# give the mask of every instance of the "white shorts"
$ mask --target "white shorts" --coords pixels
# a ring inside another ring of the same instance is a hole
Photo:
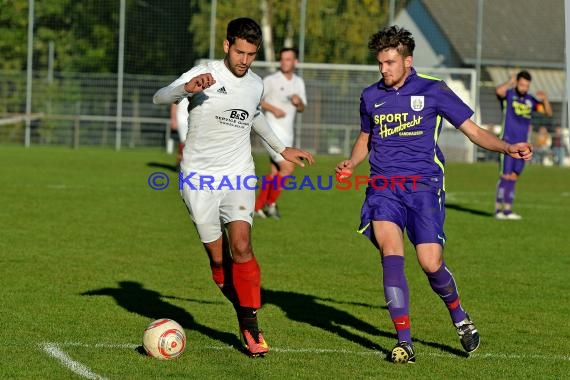
[[[204,243],[210,243],[222,236],[223,226],[231,221],[241,220],[245,221],[252,225],[255,200],[255,190],[244,189],[240,190],[225,189],[219,190],[193,190],[186,185],[180,193],[188,209],[191,219],[195,225],[201,240]],[[252,180],[249,185],[254,187],[255,185]]]

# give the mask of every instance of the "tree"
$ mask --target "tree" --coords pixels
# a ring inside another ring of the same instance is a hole
[[[0,34],[0,57],[3,57],[0,61],[0,69],[7,70],[20,70],[25,68],[27,53],[26,41],[27,15],[28,8],[27,1],[23,0],[0,0]]]
[[[33,44],[34,70],[46,70],[48,66],[48,45],[53,42],[55,49],[54,70],[66,72],[96,72],[101,73],[117,71],[120,3],[116,0],[79,1],[73,0],[56,0],[42,1],[36,0],[34,6],[34,40]],[[179,73],[188,66],[192,59],[193,50],[191,46],[188,25],[190,18],[190,8],[187,0],[126,0],[125,71],[129,73],[144,74],[170,74]],[[0,68],[5,69],[25,70],[27,53],[28,0],[0,0],[0,50],[2,57]]]
[[[388,0],[307,0],[306,21],[305,61],[321,63],[350,63],[359,64],[370,63],[371,59],[367,47],[367,38],[387,23],[388,17]],[[274,0],[263,0],[267,5],[275,52],[292,40],[294,45],[298,44],[301,14],[300,1]],[[221,40],[225,37],[225,27],[230,20],[236,17],[235,9],[247,9],[247,16],[259,21],[262,19],[261,1],[236,0],[231,2],[217,1],[215,56],[219,58],[223,56]],[[195,11],[190,18],[190,30],[196,55],[204,58],[208,56],[211,1],[191,0]]]

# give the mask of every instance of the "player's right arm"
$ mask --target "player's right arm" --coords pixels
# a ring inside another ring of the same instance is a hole
[[[210,73],[205,73],[199,68],[195,68],[183,74],[177,79],[169,85],[160,89],[153,95],[153,104],[170,104],[180,101],[182,98],[191,96],[208,88],[216,82]]]
[[[365,132],[361,131],[354,144],[350,158],[342,161],[337,164],[336,169],[337,175],[343,176],[347,176],[353,173],[354,169],[368,156],[369,150],[369,146],[370,134]]]
[[[496,87],[496,94],[500,99],[504,99],[506,97],[506,93],[508,89],[515,86],[516,84],[516,76],[512,75],[507,82],[505,82]]]
[[[266,101],[262,100],[260,103],[262,109],[265,111],[271,112],[276,118],[282,118],[286,116],[286,114],[282,109],[271,104]]]

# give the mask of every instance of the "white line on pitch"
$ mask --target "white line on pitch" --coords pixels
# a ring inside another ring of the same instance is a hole
[[[336,354],[359,355],[365,356],[370,355],[385,355],[385,353],[380,351],[374,350],[359,351],[343,349],[313,348],[288,348],[272,347],[271,352],[299,354],[305,353],[314,354]],[[566,355],[551,355],[529,354],[508,354],[479,352],[481,353],[474,353],[469,356],[473,359],[505,359],[520,360],[524,359],[529,360],[568,361],[570,361],[570,356]],[[76,342],[63,342],[56,345],[63,347],[107,348],[124,349],[134,349],[140,346],[136,344],[110,344],[105,343],[95,344],[87,344]],[[197,351],[205,349],[208,350],[235,350],[235,347],[230,345],[221,345],[217,346],[208,346],[192,348],[191,346],[187,346],[187,351]],[[436,352],[423,352],[419,355],[429,357],[445,357],[454,358],[458,356],[452,353]]]
[[[60,361],[63,365],[79,376],[89,379],[98,380],[104,380],[105,378],[95,373],[90,369],[86,366],[72,359],[63,351],[59,347],[57,343],[48,343],[50,342],[41,344],[43,350],[49,355]]]
[[[272,347],[271,351],[275,352],[290,353],[301,353],[324,354],[337,354],[360,355],[364,356],[375,355],[385,356],[386,353],[374,350],[364,351],[357,351],[342,349],[330,349],[308,348],[292,349],[294,348],[286,348]],[[570,361],[570,356],[558,355],[521,354],[480,353],[474,353],[469,356],[474,359],[482,358],[499,359],[509,359],[518,360],[522,359],[531,360],[529,359],[554,361],[558,360],[563,361]],[[420,356],[435,357],[441,357],[456,358],[457,355],[450,353],[445,353],[427,352],[425,353],[421,353]],[[207,346],[204,348],[215,350],[234,349],[232,346]]]

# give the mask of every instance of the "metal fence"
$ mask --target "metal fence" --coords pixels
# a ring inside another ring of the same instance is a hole
[[[0,70],[0,143],[35,144],[62,144],[77,148],[81,146],[99,146],[116,148],[167,147],[170,140],[168,107],[152,105],[152,96],[157,89],[169,83],[190,66],[193,58],[206,56],[204,49],[192,51],[193,46],[209,40],[209,57],[220,58],[223,27],[245,0],[234,0],[226,2],[186,0],[130,2],[126,0],[111,2],[70,2],[62,9],[63,1],[43,2],[32,0],[16,0],[7,4],[2,13],[16,20],[11,24],[6,16],[0,28],[20,28],[22,38],[3,41],[11,33],[0,33],[0,46],[11,61],[15,71]],[[561,126],[567,134],[567,102],[561,56],[562,0],[546,0],[547,6],[528,0],[507,0],[500,2],[477,0],[389,0],[366,4],[370,11],[363,15],[343,2],[330,2],[323,13],[323,1],[273,1],[275,15],[287,14],[287,21],[262,17],[259,5],[268,1],[256,0],[246,9],[252,18],[273,20],[274,46],[276,50],[287,42],[300,47],[302,60],[315,52],[336,50],[337,62],[369,62],[367,52],[358,55],[351,49],[365,48],[367,36],[385,24],[394,22],[411,30],[418,45],[414,54],[415,65],[431,68],[418,70],[444,79],[476,111],[474,120],[491,129],[501,123],[501,112],[493,89],[523,63],[531,68],[534,89],[546,89],[553,104],[555,117],[548,119],[535,118],[536,125]],[[298,119],[296,134],[297,145],[319,154],[347,154],[359,129],[358,101],[361,90],[378,79],[378,68],[374,65],[334,65],[303,63],[298,68],[306,83],[309,103],[307,109]],[[517,44],[495,44],[514,34],[516,28],[528,29],[523,22],[506,24],[501,14],[525,13],[524,20],[548,20],[549,39],[542,41],[535,33],[524,49]],[[445,128],[439,143],[449,161],[469,161],[491,157],[478,151],[454,128]],[[263,56],[254,65],[254,71],[264,77],[275,65],[261,60],[271,58],[266,44],[271,38],[264,38]],[[141,46],[148,47],[155,55],[140,59]],[[536,61],[526,62],[530,50],[542,52]],[[69,21],[59,13],[76,7],[85,13],[71,11]],[[313,56],[313,61],[329,62],[325,53]],[[128,72],[154,72],[169,75],[135,75]],[[260,148],[258,141],[253,137],[254,150]],[[27,2],[29,13],[21,12]],[[327,14],[326,20],[315,16]],[[141,70],[152,64],[153,69]]]
[[[169,137],[169,107],[152,105],[152,97],[157,89],[170,83],[175,77],[159,76],[124,75],[121,129],[117,135],[117,76],[112,74],[61,73],[51,76],[40,72],[34,74],[30,144],[62,144],[77,148],[81,146],[116,146],[118,142],[121,147],[167,147]],[[296,131],[296,145],[319,154],[348,154],[359,131],[359,101],[361,89],[379,80],[378,66],[349,65],[300,64],[299,71],[306,82],[308,105],[304,113],[298,116]],[[7,93],[0,105],[6,121],[0,127],[0,143],[23,143],[25,139],[25,118],[13,116],[23,114],[24,104],[25,78],[23,73],[4,75],[0,74],[0,91]],[[443,78],[469,104],[473,104],[475,76],[474,70],[464,69],[432,69],[421,70]],[[457,132],[449,127],[442,136],[441,143],[450,160],[471,161],[474,153],[464,138],[458,139],[452,135]],[[252,69],[259,75],[264,76],[276,68],[275,63],[257,62]],[[261,149],[258,139],[253,135],[253,149]]]

